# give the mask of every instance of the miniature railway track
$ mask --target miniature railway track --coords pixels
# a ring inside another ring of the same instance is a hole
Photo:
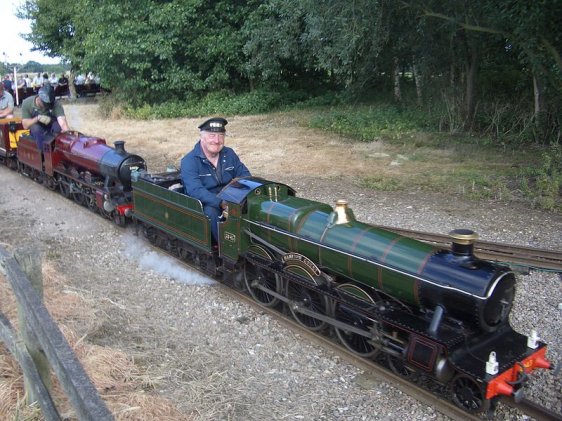
[[[562,252],[544,249],[531,248],[522,246],[497,243],[487,241],[477,240],[474,245],[474,251],[478,258],[521,266],[528,268],[537,268],[550,270],[558,272],[562,272]],[[411,238],[433,244],[442,248],[450,249],[451,239],[448,235],[439,234],[417,231],[385,226],[377,226],[380,228]]]
[[[549,410],[535,403],[524,398],[521,402],[517,403],[513,402],[513,400],[509,400],[506,398],[501,398],[501,400],[509,406],[516,408],[520,410],[527,415],[531,417],[540,421],[558,421],[562,420],[562,415]]]

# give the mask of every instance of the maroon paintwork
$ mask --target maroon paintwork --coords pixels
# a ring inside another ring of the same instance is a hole
[[[42,164],[42,158],[37,147],[35,140],[29,136],[21,136],[18,143],[17,153],[18,159],[21,163],[28,165],[30,167],[42,172],[43,171]]]
[[[57,153],[63,156],[65,160],[74,164],[79,167],[90,171],[96,174],[100,174],[100,163],[103,156],[109,151],[114,149],[107,145],[103,138],[85,136],[77,132],[66,132],[57,136],[56,140],[55,149]]]

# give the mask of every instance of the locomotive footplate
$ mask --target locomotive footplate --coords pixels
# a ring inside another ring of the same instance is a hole
[[[416,334],[425,337],[429,340],[440,344],[449,349],[463,342],[465,338],[466,332],[456,327],[452,327],[446,323],[441,324],[436,334],[429,334],[428,330],[430,322],[424,318],[417,315],[402,311],[392,309],[383,313],[382,318],[384,322],[391,326],[395,326],[398,330]]]

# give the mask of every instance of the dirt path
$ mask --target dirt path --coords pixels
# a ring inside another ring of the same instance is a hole
[[[340,137],[300,127],[295,119],[284,115],[271,116],[246,116],[229,118],[227,144],[235,149],[255,175],[265,177],[284,172],[305,176],[335,177],[343,175],[352,177],[369,174],[372,170],[364,157],[380,148],[379,144],[346,145],[343,149]],[[204,119],[175,119],[144,121],[132,121],[124,119],[100,122],[94,105],[76,105],[67,107],[67,112],[71,127],[86,133],[104,137],[110,142],[120,139],[126,140],[128,147],[141,155],[149,158],[151,169],[158,171],[164,170],[167,164],[178,164],[182,156],[192,148],[198,136],[198,126]]]

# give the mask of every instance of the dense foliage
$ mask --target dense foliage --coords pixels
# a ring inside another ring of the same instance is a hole
[[[4,75],[7,74],[12,74],[15,68],[18,74],[23,74],[27,73],[31,75],[37,73],[47,73],[49,74],[54,73],[59,74],[65,72],[69,70],[68,66],[64,64],[42,64],[38,62],[34,61],[29,61],[25,63],[0,63],[0,74]]]
[[[306,90],[310,97],[330,90],[350,102],[387,98],[406,107],[417,107],[439,113],[439,128],[451,132],[476,130],[502,142],[513,139],[555,143],[560,139],[562,100],[562,26],[557,22],[562,13],[562,3],[558,0],[539,0],[531,2],[479,0],[468,2],[445,2],[434,0],[212,0],[78,0],[68,3],[52,0],[26,0],[19,14],[32,20],[32,32],[27,37],[40,50],[50,55],[63,57],[77,70],[98,72],[105,86],[134,107],[149,107],[171,100],[178,104],[218,92],[246,93],[259,89],[283,96],[290,92]]]

